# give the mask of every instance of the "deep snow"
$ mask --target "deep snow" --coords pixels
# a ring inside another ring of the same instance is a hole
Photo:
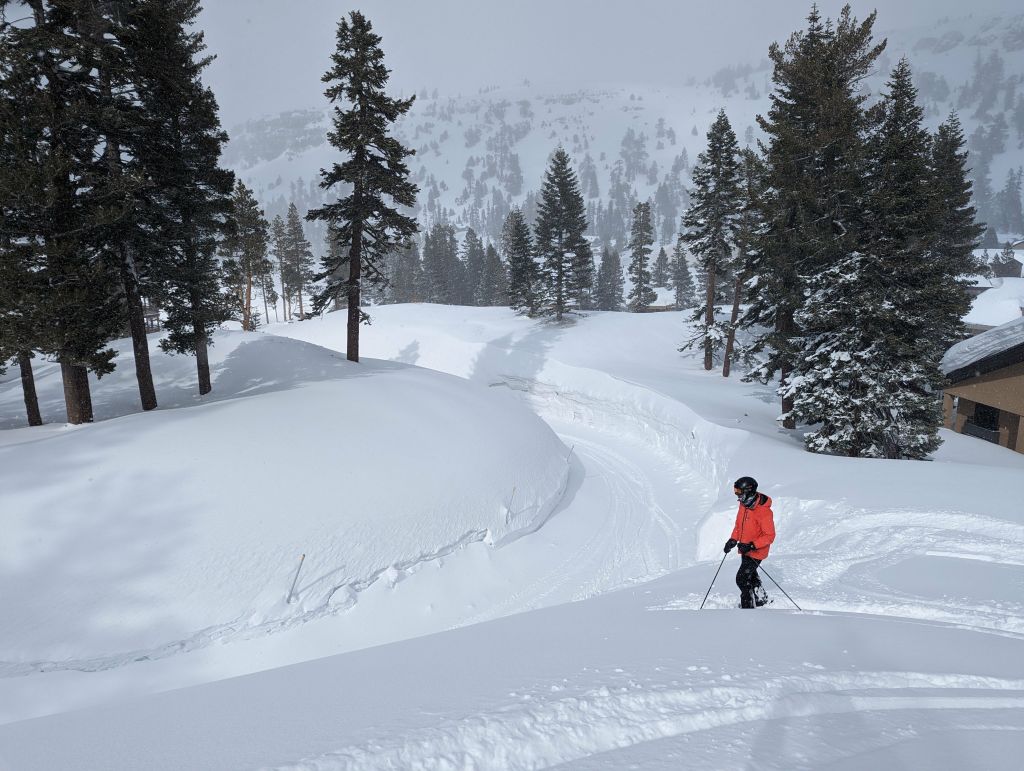
[[[306,768],[536,768],[563,762],[584,768],[775,767],[1013,767],[1024,746],[1024,516],[1017,502],[1024,457],[947,431],[933,463],[899,463],[813,456],[773,421],[779,409],[771,388],[723,379],[676,349],[684,336],[680,314],[595,314],[562,326],[519,318],[503,309],[396,306],[375,309],[362,341],[366,355],[465,377],[465,389],[492,396],[501,412],[528,406],[557,432],[569,453],[565,496],[541,528],[497,548],[481,541],[371,584],[355,605],[151,661],[129,662],[97,673],[68,670],[2,678],[0,696],[8,717],[52,716],[0,725],[0,768],[209,768],[275,766]],[[755,615],[735,611],[734,558],[726,563],[704,612],[695,612],[719,561],[735,508],[729,481],[752,473],[776,502],[779,538],[765,566],[806,611],[795,613],[769,582],[775,604]],[[344,318],[331,313],[322,320],[270,327],[267,332],[334,348],[344,341]],[[268,444],[276,466],[290,464],[290,455]],[[306,662],[229,681],[224,677]],[[157,695],[146,695],[202,681],[210,684]],[[54,715],[77,704],[94,705],[84,711]]]

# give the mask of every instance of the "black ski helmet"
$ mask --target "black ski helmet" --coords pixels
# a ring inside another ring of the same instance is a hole
[[[749,507],[756,501],[758,483],[754,478],[748,476],[744,476],[737,479],[734,483],[734,490],[738,498],[743,505]]]

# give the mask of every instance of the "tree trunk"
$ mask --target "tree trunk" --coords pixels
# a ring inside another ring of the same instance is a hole
[[[122,235],[122,240],[118,245],[119,257],[119,271],[122,287],[125,293],[126,314],[132,339],[134,359],[142,409],[148,411],[157,408],[157,402],[150,363],[148,341],[135,261],[126,235]],[[117,139],[106,135],[105,161],[114,178],[119,180],[125,178],[121,155],[121,147]],[[105,66],[101,66],[101,77],[103,94],[108,101],[112,99],[111,77]],[[97,25],[93,41],[99,45],[105,45]]]
[[[210,393],[212,389],[208,352],[208,343],[204,325],[193,318],[195,353],[196,357],[199,394],[204,395]]]
[[[29,426],[39,426],[43,423],[38,401],[31,362],[31,354],[25,350],[18,353],[18,360],[20,369],[23,392]]]
[[[253,278],[251,273],[246,274],[246,282],[243,306],[243,331],[252,331],[253,328],[251,316],[252,312],[252,292]]]
[[[269,323],[269,310],[267,300],[265,283],[263,286],[263,297],[265,312],[264,323]]]
[[[792,310],[786,310],[781,313],[779,328],[780,335],[784,337],[787,349],[785,353],[784,360],[780,368],[780,383],[784,385],[787,383],[792,367],[790,360],[791,354],[788,349],[790,337],[794,327]],[[791,395],[782,397],[782,412],[787,416],[783,421],[783,428],[792,430],[796,428],[796,420],[792,414],[795,398]]]
[[[704,367],[706,371],[710,371],[713,367],[713,342],[710,335],[714,322],[714,307],[715,277],[716,265],[713,263],[708,265],[706,285],[706,296],[705,319],[706,330],[704,344]]]
[[[298,294],[300,317],[300,321],[304,316],[303,295],[301,286],[299,286],[298,290]]]
[[[279,268],[279,272],[281,284],[281,298],[282,310],[285,321],[291,321],[290,308],[288,294],[288,287],[285,280],[285,270],[283,258],[278,254]],[[276,313],[276,304],[275,311]]]
[[[735,342],[736,326],[738,319],[742,288],[742,280],[740,276],[737,276],[734,289],[734,301],[730,319],[730,323],[724,355],[723,372],[723,377],[730,377],[731,361]]]
[[[87,371],[84,366],[61,361],[61,367],[68,423],[75,425],[93,422],[93,412]]]
[[[139,290],[134,261],[128,244],[122,244],[120,248],[122,253],[120,272],[122,286],[125,292],[126,310],[132,339],[135,367],[141,402],[143,411],[148,411],[157,408],[157,401],[152,374],[142,300]]]
[[[352,243],[349,254],[348,307],[347,330],[347,360],[354,362],[359,362],[360,291],[361,257],[361,223],[355,221],[352,228]]]

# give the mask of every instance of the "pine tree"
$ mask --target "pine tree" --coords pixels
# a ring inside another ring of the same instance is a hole
[[[749,352],[767,354],[763,362],[749,377],[766,382],[779,374],[783,428],[796,428],[792,411],[795,392],[790,380],[803,335],[795,319],[826,269],[847,258],[857,247],[855,221],[861,209],[861,154],[866,121],[860,85],[885,47],[871,44],[874,13],[859,23],[845,7],[836,22],[823,22],[815,7],[808,16],[806,28],[790,37],[784,47],[773,43],[769,50],[775,85],[768,114],[757,118],[765,137],[765,191],[761,204],[765,230],[750,268],[752,283],[756,286],[740,324],[755,331]]]
[[[998,201],[998,223],[1005,232],[1019,234],[1024,233],[1024,208],[1022,208],[1022,173],[1020,169],[1010,169],[1007,173],[1007,178],[1003,188],[997,195]]]
[[[967,290],[972,276],[984,273],[987,268],[974,254],[984,229],[976,220],[976,212],[972,204],[972,192],[968,174],[964,135],[957,116],[953,113],[938,129],[931,142],[930,175],[930,195],[933,208],[931,243],[932,255],[927,269],[934,274],[931,279],[935,292],[931,300],[932,310],[937,316],[937,336],[934,342],[944,350],[965,336],[963,319],[969,311],[972,299]]]
[[[269,226],[251,190],[238,180],[232,200],[232,229],[223,244],[223,255],[224,283],[230,288],[243,330],[254,331],[258,325],[258,313],[253,311],[253,290],[261,278],[272,270],[272,264],[268,258]]]
[[[36,132],[24,130],[42,125],[25,121],[25,104],[33,102],[35,82],[21,76],[23,71],[17,65],[15,42],[10,37],[11,29],[0,25],[0,167],[3,171],[0,175],[0,374],[4,374],[8,360],[17,359],[21,372],[24,399],[29,426],[42,424],[31,361],[36,332],[46,321],[40,313],[46,286],[39,281],[41,256],[30,240],[24,237],[30,230],[29,222],[38,204],[28,193],[41,187],[43,183],[32,160],[35,152]]]
[[[321,186],[325,191],[345,182],[352,190],[340,200],[309,212],[306,218],[330,223],[339,249],[333,258],[329,255],[315,279],[326,283],[313,299],[313,312],[319,312],[344,289],[348,300],[347,359],[359,361],[359,326],[365,315],[360,309],[360,291],[363,275],[373,284],[381,281],[380,263],[391,250],[407,246],[418,227],[414,219],[400,212],[397,207],[414,207],[418,187],[410,181],[405,157],[415,154],[388,133],[390,127],[410,109],[415,97],[403,100],[389,98],[384,91],[390,74],[384,64],[379,35],[374,34],[370,23],[359,11],[352,11],[337,26],[337,49],[332,58],[332,67],[322,78],[329,86],[325,94],[334,105],[333,130],[327,135],[331,144],[347,156],[345,161],[321,172]]]
[[[669,287],[671,279],[669,261],[668,255],[663,245],[659,251],[653,267],[652,278],[653,286],[657,288],[665,288]]]
[[[493,244],[488,244],[486,248],[479,297],[479,305],[489,307],[504,304],[508,295],[508,277],[507,270]]]
[[[458,247],[454,227],[447,223],[436,222],[424,237],[423,258],[424,284],[428,302],[453,305],[461,302],[465,289],[464,267],[458,256]]]
[[[603,250],[597,278],[596,301],[597,309],[605,311],[621,311],[624,304],[624,279],[620,256],[618,252],[605,245]]]
[[[648,265],[654,239],[650,202],[641,202],[634,207],[630,241],[628,247],[630,251],[629,276],[632,283],[627,306],[632,313],[644,310],[657,299],[657,294],[652,285],[652,278]]]
[[[465,267],[465,292],[460,302],[466,305],[481,305],[482,285],[485,255],[483,243],[473,228],[469,228],[464,239],[462,251],[462,261]]]
[[[290,292],[287,281],[289,269],[288,263],[288,245],[287,232],[284,220],[280,215],[276,215],[270,225],[270,232],[271,248],[277,260],[277,272],[281,287],[281,298],[283,302],[283,310],[286,321],[290,321],[292,317],[290,301]]]
[[[715,355],[724,342],[726,331],[716,317],[716,289],[728,276],[734,256],[738,215],[741,203],[740,177],[737,140],[723,109],[709,129],[707,149],[699,155],[692,173],[694,187],[691,193],[691,204],[683,218],[683,238],[705,276],[703,308],[696,309],[693,319],[696,324],[695,335],[684,345],[684,349],[698,342],[703,345],[705,370],[712,369]]]
[[[308,295],[315,274],[312,248],[305,235],[302,219],[299,214],[297,206],[293,203],[289,204],[284,228],[285,244],[285,272],[282,278],[282,283],[287,285],[289,294],[289,308],[293,298],[297,301],[300,318],[305,316],[304,296]]]
[[[729,377],[735,353],[735,345],[741,303],[744,299],[746,283],[753,265],[757,262],[759,242],[764,232],[764,224],[761,218],[761,198],[763,190],[764,166],[752,150],[746,148],[740,152],[742,164],[741,197],[736,230],[736,258],[733,262],[733,299],[723,358],[723,377]]]
[[[150,364],[149,347],[143,309],[143,294],[154,294],[149,260],[158,249],[153,243],[152,219],[157,215],[154,199],[144,194],[143,180],[150,176],[152,170],[146,168],[146,124],[155,120],[161,109],[150,97],[153,74],[145,61],[149,53],[135,23],[136,16],[144,11],[144,3],[125,1],[119,4],[79,4],[71,9],[75,25],[88,41],[97,87],[94,93],[99,102],[94,125],[103,145],[102,159],[92,169],[108,213],[98,253],[119,281],[122,313],[132,340],[136,376],[142,409],[148,411],[158,407]]]
[[[145,3],[136,17],[140,55],[137,66],[146,68],[147,103],[153,105],[146,127],[143,162],[151,176],[150,194],[156,203],[153,221],[155,236],[150,246],[158,251],[150,259],[158,294],[155,298],[164,312],[163,326],[167,336],[159,343],[163,351],[195,355],[199,394],[207,394],[213,389],[207,352],[213,330],[231,316],[220,285],[220,266],[215,254],[230,212],[234,175],[220,166],[220,158],[227,136],[221,128],[216,100],[211,90],[202,83],[201,74],[209,62],[202,33],[195,26],[200,10],[198,0],[168,0]]]
[[[593,284],[593,262],[590,247],[584,236],[587,225],[584,204],[575,172],[571,168],[568,155],[560,146],[553,154],[542,185],[535,228],[536,251],[541,261],[541,294],[537,312],[543,315],[554,315],[559,322],[566,313],[581,307],[581,299]]]
[[[675,297],[675,306],[677,310],[682,310],[693,308],[697,301],[695,284],[689,267],[682,235],[680,235],[674,248],[672,267],[672,278]]]
[[[939,445],[937,433],[941,418],[938,397],[943,380],[938,366],[943,350],[929,339],[937,330],[928,301],[934,287],[928,243],[935,225],[930,205],[930,144],[906,59],[901,61],[893,72],[885,97],[872,112],[876,125],[866,144],[864,219],[859,238],[861,245],[826,269],[804,307],[797,313],[797,321],[808,333],[794,372],[794,415],[798,420],[819,426],[804,437],[810,450],[862,457],[924,458]]]
[[[74,10],[86,14],[92,9],[71,9],[47,0],[34,0],[25,7],[18,24],[2,24],[0,55],[3,94],[16,94],[21,139],[3,140],[6,148],[13,141],[30,152],[4,152],[4,161],[14,162],[2,172],[16,186],[15,200],[5,203],[3,240],[11,244],[31,246],[23,257],[46,292],[36,295],[30,342],[34,350],[52,355],[61,365],[68,422],[92,422],[93,416],[88,370],[100,376],[113,370],[114,351],[106,344],[120,332],[121,308],[117,274],[112,273],[106,251],[119,211],[109,204],[121,194],[97,163],[105,148],[103,86],[96,63],[97,53],[85,16],[69,16]]]
[[[397,303],[407,303],[422,302],[424,295],[424,276],[418,248],[414,243],[399,253],[393,285],[393,301]]]
[[[596,270],[592,250],[588,242],[584,240],[582,246],[573,255],[569,284],[571,296],[574,298],[576,307],[580,310],[594,309],[594,301],[593,297],[596,278]]]
[[[521,209],[513,207],[505,218],[501,240],[501,252],[508,266],[509,305],[512,309],[533,316],[537,312],[540,274],[533,252],[533,246],[531,234]]]

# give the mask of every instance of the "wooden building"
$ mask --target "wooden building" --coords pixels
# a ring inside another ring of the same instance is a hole
[[[950,382],[944,393],[945,426],[956,431],[1024,453],[1024,317],[989,330],[954,345],[943,358],[942,367]]]

